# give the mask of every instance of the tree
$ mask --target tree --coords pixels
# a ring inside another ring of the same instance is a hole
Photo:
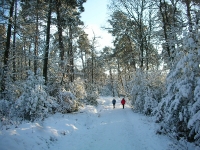
[[[2,53],[4,52],[6,43],[6,29],[5,25],[0,25],[0,40],[1,52],[2,50],[1,55],[1,68],[3,68],[3,57]]]
[[[13,41],[13,79],[15,82],[16,78],[16,61],[15,57],[17,56],[15,56],[16,46],[16,34],[17,30],[16,32],[17,28],[17,20],[16,22],[17,18],[17,0],[15,0],[15,11],[14,15],[15,13],[14,18],[14,26]]]
[[[109,22],[111,26],[112,27],[107,30],[110,32],[116,37],[115,41],[116,49],[116,53],[118,50],[125,54],[127,53],[131,54],[128,56],[126,55],[125,60],[129,62],[134,69],[138,68],[149,69],[150,61],[153,65],[157,65],[157,61],[155,61],[155,57],[153,57],[159,54],[158,53],[152,42],[154,37],[153,38],[154,23],[155,25],[153,18],[155,14],[152,13],[153,7],[153,2],[147,1],[141,0],[143,1],[130,0],[132,1],[123,0],[120,0],[116,1],[112,1],[110,5],[110,9],[112,12],[111,19],[107,21]],[[125,52],[122,51],[124,50]]]
[[[159,105],[157,116],[157,121],[161,123],[161,128],[162,128],[159,132],[167,133],[165,132],[173,133],[177,138],[184,137],[191,141],[198,141],[198,131],[195,126],[200,126],[195,116],[199,113],[198,104],[198,100],[196,94],[198,95],[198,92],[193,92],[198,89],[199,77],[199,65],[198,54],[197,50],[199,45],[195,44],[196,39],[193,39],[189,34],[184,37],[183,44],[183,48],[186,52],[179,52],[177,55],[179,58],[171,70],[167,77],[167,88],[166,93]]]
[[[158,111],[156,115],[157,117],[157,122],[160,122],[161,129],[160,127],[159,133],[165,133],[172,134],[175,138],[179,139],[183,138],[196,143],[199,145],[199,133],[198,135],[199,129],[199,120],[196,118],[199,114],[199,102],[197,89],[199,89],[199,50],[198,52],[199,46],[197,40],[199,34],[198,29],[199,31],[199,26],[195,26],[195,19],[193,18],[192,20],[188,19],[188,12],[186,18],[187,22],[184,23],[190,28],[186,29],[184,25],[182,28],[184,31],[183,37],[181,40],[182,43],[175,50],[173,55],[175,56],[173,60],[173,65],[171,65],[170,71],[166,79],[166,90],[160,103],[159,104]],[[168,36],[170,40],[174,40],[173,37]],[[169,21],[167,25],[173,25]],[[170,18],[174,24],[174,19]],[[168,47],[172,50],[172,47]]]
[[[6,89],[6,80],[8,68],[8,64],[10,49],[10,44],[11,34],[12,22],[14,7],[14,0],[13,0],[8,4],[10,4],[9,17],[8,21],[7,34],[6,42],[6,46],[4,54],[4,59],[3,74],[1,87],[1,91],[5,91]]]
[[[37,0],[36,5],[36,19],[35,23],[36,21],[35,30],[36,30],[35,33],[35,40],[34,44],[35,42],[34,46],[35,44],[34,53],[34,58],[35,56],[34,61],[34,72],[36,75],[38,66],[37,62],[38,60],[37,61],[38,57],[38,48],[39,44],[38,46],[39,31],[39,9],[42,8],[38,6],[40,5],[41,7],[41,2],[38,1],[40,0]]]
[[[195,23],[197,22],[193,20],[192,16],[191,12],[192,14],[192,4],[195,5],[200,5],[200,2],[197,0],[181,0],[184,5],[185,3],[186,7],[187,16],[188,22],[188,27],[189,25],[188,29],[190,33],[191,32],[193,31],[194,22]]]
[[[60,70],[61,72],[58,74],[62,74],[61,81],[61,85],[63,84],[66,77],[68,78],[68,82],[73,82],[74,80],[74,47],[73,45],[74,37],[77,36],[76,33],[77,26],[82,25],[82,23],[80,20],[80,13],[84,11],[83,4],[83,3],[87,1],[83,0],[74,0],[70,1],[62,0],[55,0],[56,9],[54,10],[56,13],[56,23],[58,31],[56,34],[57,34],[58,45],[59,51],[60,60],[59,64]],[[62,35],[64,35],[63,33],[65,32],[65,36]]]
[[[116,93],[117,89],[116,84],[117,83],[116,79],[116,75],[115,75],[116,73],[117,65],[115,57],[113,57],[113,49],[110,47],[104,47],[103,50],[103,52],[101,52],[101,56],[100,57],[103,62],[104,62],[104,66],[107,71],[108,69],[108,78],[106,84],[104,86],[108,87],[106,89],[108,90],[106,94],[112,94],[113,98],[114,97],[119,93]]]
[[[123,63],[130,63],[133,68],[136,69],[136,64],[137,64],[136,60],[138,56],[138,55],[135,49],[135,44],[132,39],[132,33],[131,28],[132,24],[124,14],[118,11],[117,11],[112,14],[111,19],[108,20],[108,21],[112,27],[112,29],[108,29],[109,32],[113,34],[112,35],[116,37],[114,43],[116,50],[114,53],[114,55],[119,57],[120,58],[121,58]],[[131,55],[126,55],[126,53],[128,53]]]
[[[165,0],[160,0],[158,5],[159,9],[158,16],[160,19],[158,19],[162,21],[159,23],[163,25],[162,26],[161,30],[163,31],[164,43],[162,44],[163,48],[163,52],[162,50],[164,61],[168,64],[169,68],[173,63],[173,62],[175,55],[175,49],[178,45],[181,42],[179,42],[177,37],[182,33],[181,23],[182,21],[178,18],[181,18],[181,13],[178,9],[176,5],[177,5],[177,2],[172,4],[168,4]]]
[[[61,0],[56,0],[56,6],[57,22],[58,34],[59,38],[58,39],[59,43],[60,55],[60,62],[61,60],[60,65],[62,69],[64,65],[64,52],[63,37],[62,33],[63,31],[63,25],[64,21],[62,16],[60,15],[62,14],[61,10],[62,6],[61,8],[62,3],[61,5]]]
[[[94,31],[93,34],[93,38],[92,38],[90,50],[91,50],[91,57],[89,61],[88,62],[87,68],[88,66],[89,68],[88,67],[89,72],[88,73],[90,74],[89,77],[90,75],[89,82],[92,84],[96,83],[94,81],[94,76],[95,64],[96,56],[95,51],[97,42],[97,38],[99,37],[96,37]]]
[[[82,62],[83,78],[85,79],[86,74],[85,73],[86,66],[87,56],[89,52],[90,47],[90,43],[88,37],[88,36],[85,32],[81,30],[81,32],[79,36],[79,38],[77,42],[78,43],[78,47],[80,51],[79,50],[81,60]]]
[[[45,84],[47,84],[48,78],[47,79],[48,64],[48,60],[49,48],[50,34],[51,17],[52,7],[52,0],[49,0],[49,4],[48,17],[47,25],[46,38],[46,44],[44,56],[44,62],[43,71],[43,75],[45,79]]]

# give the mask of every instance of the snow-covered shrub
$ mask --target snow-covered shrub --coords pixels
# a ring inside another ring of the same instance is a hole
[[[13,115],[17,115],[18,117],[23,118],[27,120],[31,120],[40,119],[45,117],[50,113],[51,113],[56,109],[57,105],[54,98],[49,96],[48,95],[45,90],[44,81],[43,77],[42,76],[34,75],[34,73],[30,71],[29,70],[27,80],[22,84],[23,92],[21,96],[17,99],[14,105],[14,108]]]
[[[12,102],[5,100],[1,99],[3,100],[0,100],[0,124],[4,125],[5,124],[10,124],[7,122],[9,122],[11,118],[10,117],[10,109],[12,106]]]
[[[50,95],[50,96],[54,97],[58,97],[57,96],[59,92],[60,86],[61,86],[60,83],[54,82],[56,83],[49,83],[47,86],[47,90]]]
[[[74,90],[74,94],[76,97],[76,98],[80,100],[80,99],[84,99],[86,97],[86,93],[84,81],[80,78],[78,78],[72,83],[74,84],[73,88]]]
[[[196,65],[192,64],[194,65],[189,65],[191,60],[190,59],[190,58],[194,59],[195,55],[189,54],[187,54],[178,62],[175,69],[171,71],[167,78],[167,87],[166,96],[162,99],[160,109],[162,110],[159,110],[157,116],[158,116],[157,120],[161,121],[166,125],[162,126],[163,130],[168,132],[175,133],[177,137],[182,136],[187,136],[188,132],[187,123],[191,116],[190,115],[190,106],[193,105],[193,101],[194,97],[193,93],[196,81],[194,72],[195,72],[193,67]],[[164,113],[161,118],[161,113]]]
[[[162,100],[159,105],[157,115],[157,122],[161,122],[161,127],[159,132],[166,133],[172,133],[176,138],[184,137],[191,141],[195,141],[198,143],[200,137],[199,134],[199,129],[200,125],[199,121],[200,116],[199,109],[200,111],[199,98],[199,75],[200,69],[199,67],[200,61],[198,53],[198,49],[200,49],[200,46],[196,43],[199,39],[199,35],[189,34],[185,36],[183,42],[183,50],[176,54],[176,60],[173,67],[167,77],[166,83],[167,87],[165,94]]]
[[[110,85],[107,85],[103,86],[103,87],[100,92],[102,96],[111,96],[112,94],[112,90]]]
[[[153,91],[152,91],[149,89],[148,89],[145,94],[145,97],[144,102],[145,100],[144,107],[144,113],[147,115],[151,115],[156,107],[157,107],[158,103],[158,100],[154,99],[157,98],[153,96]]]
[[[132,85],[133,85],[131,94],[132,98],[132,105],[134,106],[134,110],[138,112],[144,113],[147,115],[151,115],[154,113],[156,106],[157,108],[158,103],[161,99],[163,90],[163,78],[165,75],[161,73],[161,72],[157,70],[157,72],[146,72],[146,73],[140,70],[139,69],[136,73],[135,77],[134,75],[134,80],[132,81]]]
[[[21,92],[21,88],[19,82],[20,81],[16,81],[14,82],[12,78],[14,76],[10,75],[13,73],[10,71],[9,72],[8,70],[7,75],[5,79],[6,80],[5,83],[5,89],[2,93],[1,91],[0,94],[1,98],[2,98],[9,101],[13,101],[20,96]]]
[[[196,87],[194,91],[194,101],[195,101],[190,110],[192,111],[190,111],[191,115],[191,118],[189,119],[188,126],[189,130],[190,128],[189,138],[193,138],[198,143],[200,143],[200,78],[198,78],[197,86]]]
[[[48,86],[48,90],[51,96],[55,97],[57,101],[58,105],[57,109],[55,110],[58,112],[64,113],[68,113],[73,112],[78,110],[78,108],[81,104],[81,99],[84,99],[85,95],[84,90],[84,86],[81,80],[79,79],[78,79],[73,83],[69,83],[64,85],[60,85],[60,83],[52,83],[49,85]]]
[[[97,99],[99,97],[98,90],[97,90],[95,85],[91,84],[88,84],[87,88],[86,92],[87,90],[86,103],[86,104],[93,105],[97,105],[98,104]]]
[[[9,114],[9,112],[10,108],[12,104],[10,101],[5,100],[1,99],[3,100],[0,100],[0,118],[3,118],[1,117]]]
[[[135,76],[132,78],[134,78],[132,82],[133,82],[132,93],[131,91],[132,98],[132,102],[131,102],[134,107],[134,110],[139,112],[143,112],[144,108],[144,102],[145,104],[144,100],[145,86],[145,81],[144,74],[141,70],[137,70]]]
[[[65,113],[73,112],[78,110],[78,105],[76,99],[76,98],[71,92],[67,91],[63,88],[61,88],[58,93],[57,99],[58,97],[58,103],[59,105],[57,109],[58,112]]]

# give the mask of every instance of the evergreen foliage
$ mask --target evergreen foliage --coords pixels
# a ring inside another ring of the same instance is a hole
[[[96,86],[93,84],[88,84],[86,91],[87,91],[86,102],[86,104],[90,105],[94,105],[97,106],[98,104],[97,99],[99,96],[98,90]]]
[[[163,91],[164,91],[163,85],[163,80],[164,74],[160,74],[162,73],[158,71],[156,72],[149,72],[145,73],[141,70],[138,70],[133,78],[132,84],[133,86],[131,94],[132,100],[133,101],[131,101],[135,111],[143,113],[147,115],[154,115],[155,112],[158,104],[161,100]]]
[[[57,112],[66,113],[73,112],[78,110],[78,105],[76,101],[76,98],[71,92],[67,91],[63,88],[61,88],[58,93],[57,100],[59,105],[57,109]]]
[[[56,0],[40,1],[31,1],[21,0],[20,2],[13,0],[0,2],[0,14],[1,22],[5,25],[0,25],[0,79],[0,84],[1,88],[0,93],[0,116],[1,124],[6,125],[11,123],[15,119],[34,121],[34,120],[47,118],[49,114],[58,112],[61,113],[70,113],[78,110],[79,106],[88,105],[98,105],[98,100],[99,95],[106,95],[119,96],[122,94],[129,98],[133,107],[134,111],[155,117],[160,126],[157,132],[171,135],[178,139],[185,139],[199,146],[200,140],[200,36],[199,30],[200,22],[199,12],[200,4],[198,0],[165,1],[167,0],[152,1],[142,0],[111,0],[108,32],[113,35],[114,48],[106,47],[99,53],[97,49],[98,38],[93,31],[93,37],[91,41],[85,31],[80,14],[84,11],[83,4],[87,0],[74,0],[60,1]],[[43,77],[41,73],[38,68],[43,69]],[[55,24],[57,28],[51,30]]]
[[[166,81],[167,85],[166,93],[158,107],[157,120],[159,122],[161,122],[161,128],[158,132],[169,133],[173,133],[174,136],[178,138],[183,137],[187,138],[190,141],[196,141],[198,144],[199,138],[199,117],[198,119],[199,113],[199,92],[196,91],[199,89],[199,63],[200,65],[198,50],[200,46],[196,43],[199,39],[199,33],[191,34],[193,33],[189,33],[185,35],[183,42],[183,51],[181,51],[176,55],[177,60],[167,77]]]
[[[33,121],[36,119],[43,119],[46,117],[56,109],[57,105],[53,97],[50,97],[45,90],[44,81],[43,77],[38,75],[36,77],[33,72],[29,71],[27,80],[22,84],[23,93],[21,95],[16,101],[14,105],[13,104],[14,109],[12,113],[13,116],[17,115],[19,117],[24,119]]]

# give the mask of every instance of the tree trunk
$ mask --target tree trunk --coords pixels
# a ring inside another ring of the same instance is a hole
[[[112,92],[114,98],[115,96],[114,89],[114,85],[113,81],[114,79],[113,78],[112,71],[111,67],[109,68],[110,78],[111,86],[112,90],[111,88]]]
[[[48,79],[47,77],[48,63],[49,46],[50,36],[50,32],[51,18],[51,6],[52,0],[49,0],[49,5],[48,18],[47,25],[46,40],[46,45],[44,59],[43,74],[43,75],[45,79],[45,84],[47,84]]]
[[[61,1],[60,0],[56,0],[56,6],[57,20],[57,24],[58,32],[59,40],[58,38],[60,53],[60,58],[61,62],[60,64],[62,65],[60,65],[63,70],[64,64],[64,48],[63,41],[62,30],[62,26],[61,24],[62,22],[60,14]]]
[[[139,34],[140,48],[140,59],[141,57],[140,62],[140,68],[143,68],[144,64],[144,40],[143,35],[144,37],[143,24],[143,18],[144,4],[144,0],[142,0],[141,12],[140,13],[138,16],[140,16],[139,19]]]
[[[92,51],[92,76],[91,74],[92,80],[92,85],[94,82],[94,44],[93,42]]]
[[[133,66],[134,70],[136,70],[136,66],[135,59],[133,52],[134,50],[133,49],[131,40],[130,35],[129,37],[127,33],[127,35],[128,41],[130,46],[132,58],[133,60],[131,64]]]
[[[121,83],[121,86],[124,87],[122,78],[122,74],[120,70],[120,65],[118,60],[117,59],[117,63],[118,77],[118,81],[122,82]]]
[[[7,32],[6,47],[4,54],[4,62],[3,71],[3,75],[1,89],[3,91],[5,91],[5,85],[7,74],[6,76],[8,69],[8,61],[10,50],[10,42],[11,34],[12,22],[14,7],[14,0],[12,0],[10,4],[9,18]]]
[[[64,48],[63,41],[62,30],[63,32],[62,25],[62,20],[60,14],[61,2],[60,0],[56,0],[56,6],[57,20],[58,36],[59,47],[60,53],[60,66],[62,71],[62,75],[61,84],[62,86],[64,79],[65,75],[64,70]]]
[[[80,50],[81,56],[80,55],[82,63],[83,73],[83,79],[85,79],[85,65],[83,53],[83,50],[82,49]]]
[[[72,26],[70,23],[69,28],[69,48],[68,53],[69,67],[69,71],[68,71],[70,83],[71,82],[75,81],[74,80],[74,59],[73,52],[72,37]]]
[[[15,0],[15,13],[14,22],[14,26],[13,41],[13,81],[16,81],[16,55],[15,57],[16,53],[15,55],[16,47],[16,35],[17,21],[16,23],[17,15],[17,0]]]
[[[28,64],[30,70],[31,68],[31,59],[29,57]],[[31,42],[29,45],[29,49],[28,47],[29,51],[29,55],[31,55]]]
[[[36,11],[36,30],[35,41],[34,56],[34,73],[36,76],[37,72],[37,65],[38,51],[38,38],[39,34],[38,23],[39,18],[38,15],[38,0],[37,0]]]
[[[168,55],[169,59],[171,55],[170,52],[169,44],[168,43],[169,41],[167,33],[167,26],[166,26],[168,21],[166,13],[167,8],[166,10],[166,2],[164,1],[163,3],[165,7],[165,12],[162,11],[162,1],[160,0],[160,5],[159,6],[160,12],[162,16],[163,28],[164,32],[164,36],[166,44],[166,48]]]
[[[191,0],[185,0],[185,2],[187,10],[187,14],[189,27],[189,32],[192,32],[193,29],[191,16],[190,10],[191,12],[190,6]]]

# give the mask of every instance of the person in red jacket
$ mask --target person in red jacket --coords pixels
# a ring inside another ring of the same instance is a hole
[[[124,106],[126,102],[124,98],[121,100],[121,104],[123,105],[123,110],[124,108]]]

